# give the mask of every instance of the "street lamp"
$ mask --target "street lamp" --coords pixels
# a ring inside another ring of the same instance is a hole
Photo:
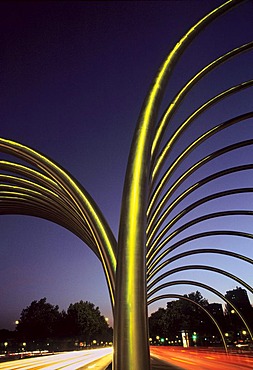
[[[196,343],[197,339],[197,333],[195,332],[193,332],[192,337],[193,342]]]

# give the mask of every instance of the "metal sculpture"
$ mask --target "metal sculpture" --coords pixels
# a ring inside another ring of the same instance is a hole
[[[145,99],[131,146],[124,187],[118,243],[97,205],[85,189],[66,171],[46,156],[24,145],[5,139],[0,139],[0,151],[10,154],[29,164],[27,165],[4,160],[0,161],[0,169],[5,172],[0,175],[0,214],[26,214],[46,219],[59,224],[68,229],[84,241],[101,261],[107,281],[114,313],[114,353],[113,366],[114,370],[146,370],[150,368],[147,314],[147,305],[157,300],[172,297],[180,298],[180,295],[166,294],[155,296],[162,289],[180,284],[195,285],[210,290],[234,308],[252,337],[251,328],[234,305],[218,291],[200,282],[185,280],[172,281],[157,285],[170,275],[180,271],[204,269],[224,275],[238,282],[252,293],[252,287],[246,282],[230,273],[212,266],[195,264],[167,270],[161,274],[162,270],[175,260],[179,260],[185,256],[203,253],[221,254],[239,259],[252,264],[252,259],[239,253],[211,248],[190,250],[166,259],[174,249],[195,239],[217,235],[233,235],[252,239],[252,234],[226,230],[198,233],[182,239],[171,245],[170,242],[183,231],[205,220],[229,216],[252,215],[252,211],[240,210],[213,212],[191,220],[171,231],[173,226],[192,210],[212,200],[236,194],[252,192],[252,188],[238,188],[210,194],[189,205],[170,219],[171,211],[176,209],[177,205],[202,186],[226,175],[253,169],[253,164],[240,165],[218,171],[200,180],[186,189],[173,199],[172,195],[189,176],[202,166],[225,153],[253,144],[253,139],[230,145],[215,151],[197,161],[184,172],[166,189],[166,185],[174,172],[188,155],[199,145],[228,127],[244,120],[252,119],[253,112],[249,112],[217,125],[202,134],[193,142],[162,172],[170,152],[183,132],[205,111],[223,99],[253,86],[253,80],[243,82],[220,93],[204,103],[185,120],[170,137],[166,144],[160,149],[163,136],[175,112],[186,95],[200,79],[222,63],[253,48],[253,42],[241,46],[219,57],[197,73],[176,95],[159,120],[158,113],[169,78],[176,63],[185,49],[204,27],[216,18],[240,3],[240,0],[230,0],[211,12],[190,29],[175,46],[163,63]],[[218,324],[210,313],[206,312],[216,324],[226,348],[224,336]]]

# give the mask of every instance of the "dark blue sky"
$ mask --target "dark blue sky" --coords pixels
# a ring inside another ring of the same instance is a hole
[[[151,82],[162,60],[182,35],[205,14],[224,1],[216,0],[183,0],[179,1],[95,1],[17,2],[9,1],[0,3],[1,81],[0,136],[18,141],[46,154],[75,176],[94,198],[117,236],[122,192],[126,165],[132,137],[142,103]],[[12,329],[22,310],[34,300],[46,297],[51,304],[58,304],[61,310],[80,300],[88,300],[99,306],[105,316],[111,317],[111,309],[105,281],[100,263],[92,253],[78,238],[62,228],[44,220],[18,216],[0,216],[1,239],[0,250],[0,328]],[[207,63],[233,48],[253,40],[253,2],[248,1],[214,22],[189,47],[172,76],[166,97],[168,101],[188,79]],[[253,77],[253,51],[246,53],[218,69],[200,83],[185,102],[172,123],[171,130],[195,108],[209,97],[228,87]],[[218,123],[235,115],[252,109],[252,89],[247,89],[238,97],[233,97],[209,111],[205,117],[204,128],[209,122]],[[220,141],[233,142],[239,135],[243,139],[252,137],[252,119],[224,134]],[[234,282],[226,279],[222,287],[220,277],[206,272],[207,278],[223,292],[236,286]],[[242,273],[247,282],[252,284],[252,268],[243,265],[234,270],[234,274]],[[252,245],[244,240],[241,244],[244,253],[252,257]],[[233,250],[238,250],[238,242],[231,239],[226,240]],[[215,257],[220,266],[232,263],[221,257]],[[179,293],[188,293],[198,288],[183,286]],[[252,221],[244,221],[240,224],[250,232]],[[197,132],[193,128],[190,134],[183,137],[185,141],[192,139]],[[203,291],[203,295],[211,301],[218,301],[215,297]],[[245,161],[250,161],[251,149],[244,153]],[[245,180],[251,184],[252,174],[247,173]],[[210,140],[209,148],[213,149],[217,142]],[[228,155],[223,162],[231,162]],[[216,239],[216,247],[222,241]],[[250,207],[251,199],[245,203]],[[230,227],[235,227],[230,219]]]

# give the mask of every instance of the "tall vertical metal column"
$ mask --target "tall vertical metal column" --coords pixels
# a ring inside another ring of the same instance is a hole
[[[229,0],[224,4],[212,11],[202,19],[184,35],[164,61],[148,93],[141,111],[131,148],[128,163],[123,194],[119,233],[117,263],[115,299],[114,353],[113,370],[150,370],[149,342],[147,321],[146,272],[146,237],[148,198],[148,194],[150,183],[150,167],[159,147],[159,143],[165,128],[160,126],[155,134],[158,113],[168,80],[175,64],[186,47],[203,28],[214,19],[240,1],[236,0]]]

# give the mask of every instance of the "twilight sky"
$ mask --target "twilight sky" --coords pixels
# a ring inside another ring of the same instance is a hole
[[[32,2],[12,1],[0,2],[1,83],[0,96],[0,136],[25,144],[49,156],[72,174],[94,198],[117,236],[122,192],[127,160],[133,134],[140,109],[150,84],[163,59],[183,34],[203,16],[216,6],[224,2],[219,0],[165,1],[80,1]],[[103,315],[111,318],[110,302],[104,277],[99,261],[82,241],[61,227],[47,221],[25,216],[9,216],[0,216],[0,328],[14,329],[14,321],[19,318],[21,311],[33,301],[46,296],[48,302],[55,304],[66,310],[70,304],[81,300],[89,300],[99,307]],[[247,1],[215,21],[188,48],[171,77],[166,96],[167,103],[190,77],[205,65],[222,54],[253,39],[253,1]],[[204,101],[223,90],[253,77],[253,51],[248,51],[214,71],[199,84],[185,100],[172,122],[168,135],[174,131],[176,126]],[[176,156],[184,143],[192,141],[202,127],[206,129],[234,116],[252,110],[252,87],[212,108],[182,138],[172,155]],[[227,270],[253,284],[252,265],[222,256],[207,255],[199,257],[186,257],[189,263],[206,263]],[[252,239],[241,240],[237,237],[214,237],[192,242],[184,248],[204,246],[226,248],[252,257]],[[212,138],[206,148],[210,151],[238,140],[253,138],[253,119],[242,122],[223,132],[218,139]],[[219,220],[211,221],[201,230],[234,229],[252,233],[252,220],[244,216],[237,219],[229,217],[221,226]],[[197,279],[215,287],[223,293],[239,284],[210,272],[197,272]],[[233,154],[228,154],[216,161],[216,165],[223,168],[232,164],[252,163],[252,146]],[[252,172],[240,174],[239,183],[233,175],[212,184],[214,190],[223,189],[227,186],[251,186]],[[240,196],[223,200],[223,209],[252,209],[252,194]],[[198,290],[211,302],[220,302],[219,298],[208,292],[192,286],[176,286],[168,291],[181,294]],[[208,174],[211,167],[207,165],[188,181],[187,185]],[[196,217],[206,210],[203,206],[192,214]],[[196,272],[186,272],[189,279],[196,279]],[[166,303],[161,302],[151,306],[151,311]],[[217,203],[213,202],[208,209],[215,212]],[[191,228],[190,232],[200,231],[200,225]],[[185,273],[179,273],[175,278],[184,279]],[[203,194],[202,190],[186,204]],[[204,153],[200,147],[195,158]],[[172,266],[179,266],[182,261]]]

